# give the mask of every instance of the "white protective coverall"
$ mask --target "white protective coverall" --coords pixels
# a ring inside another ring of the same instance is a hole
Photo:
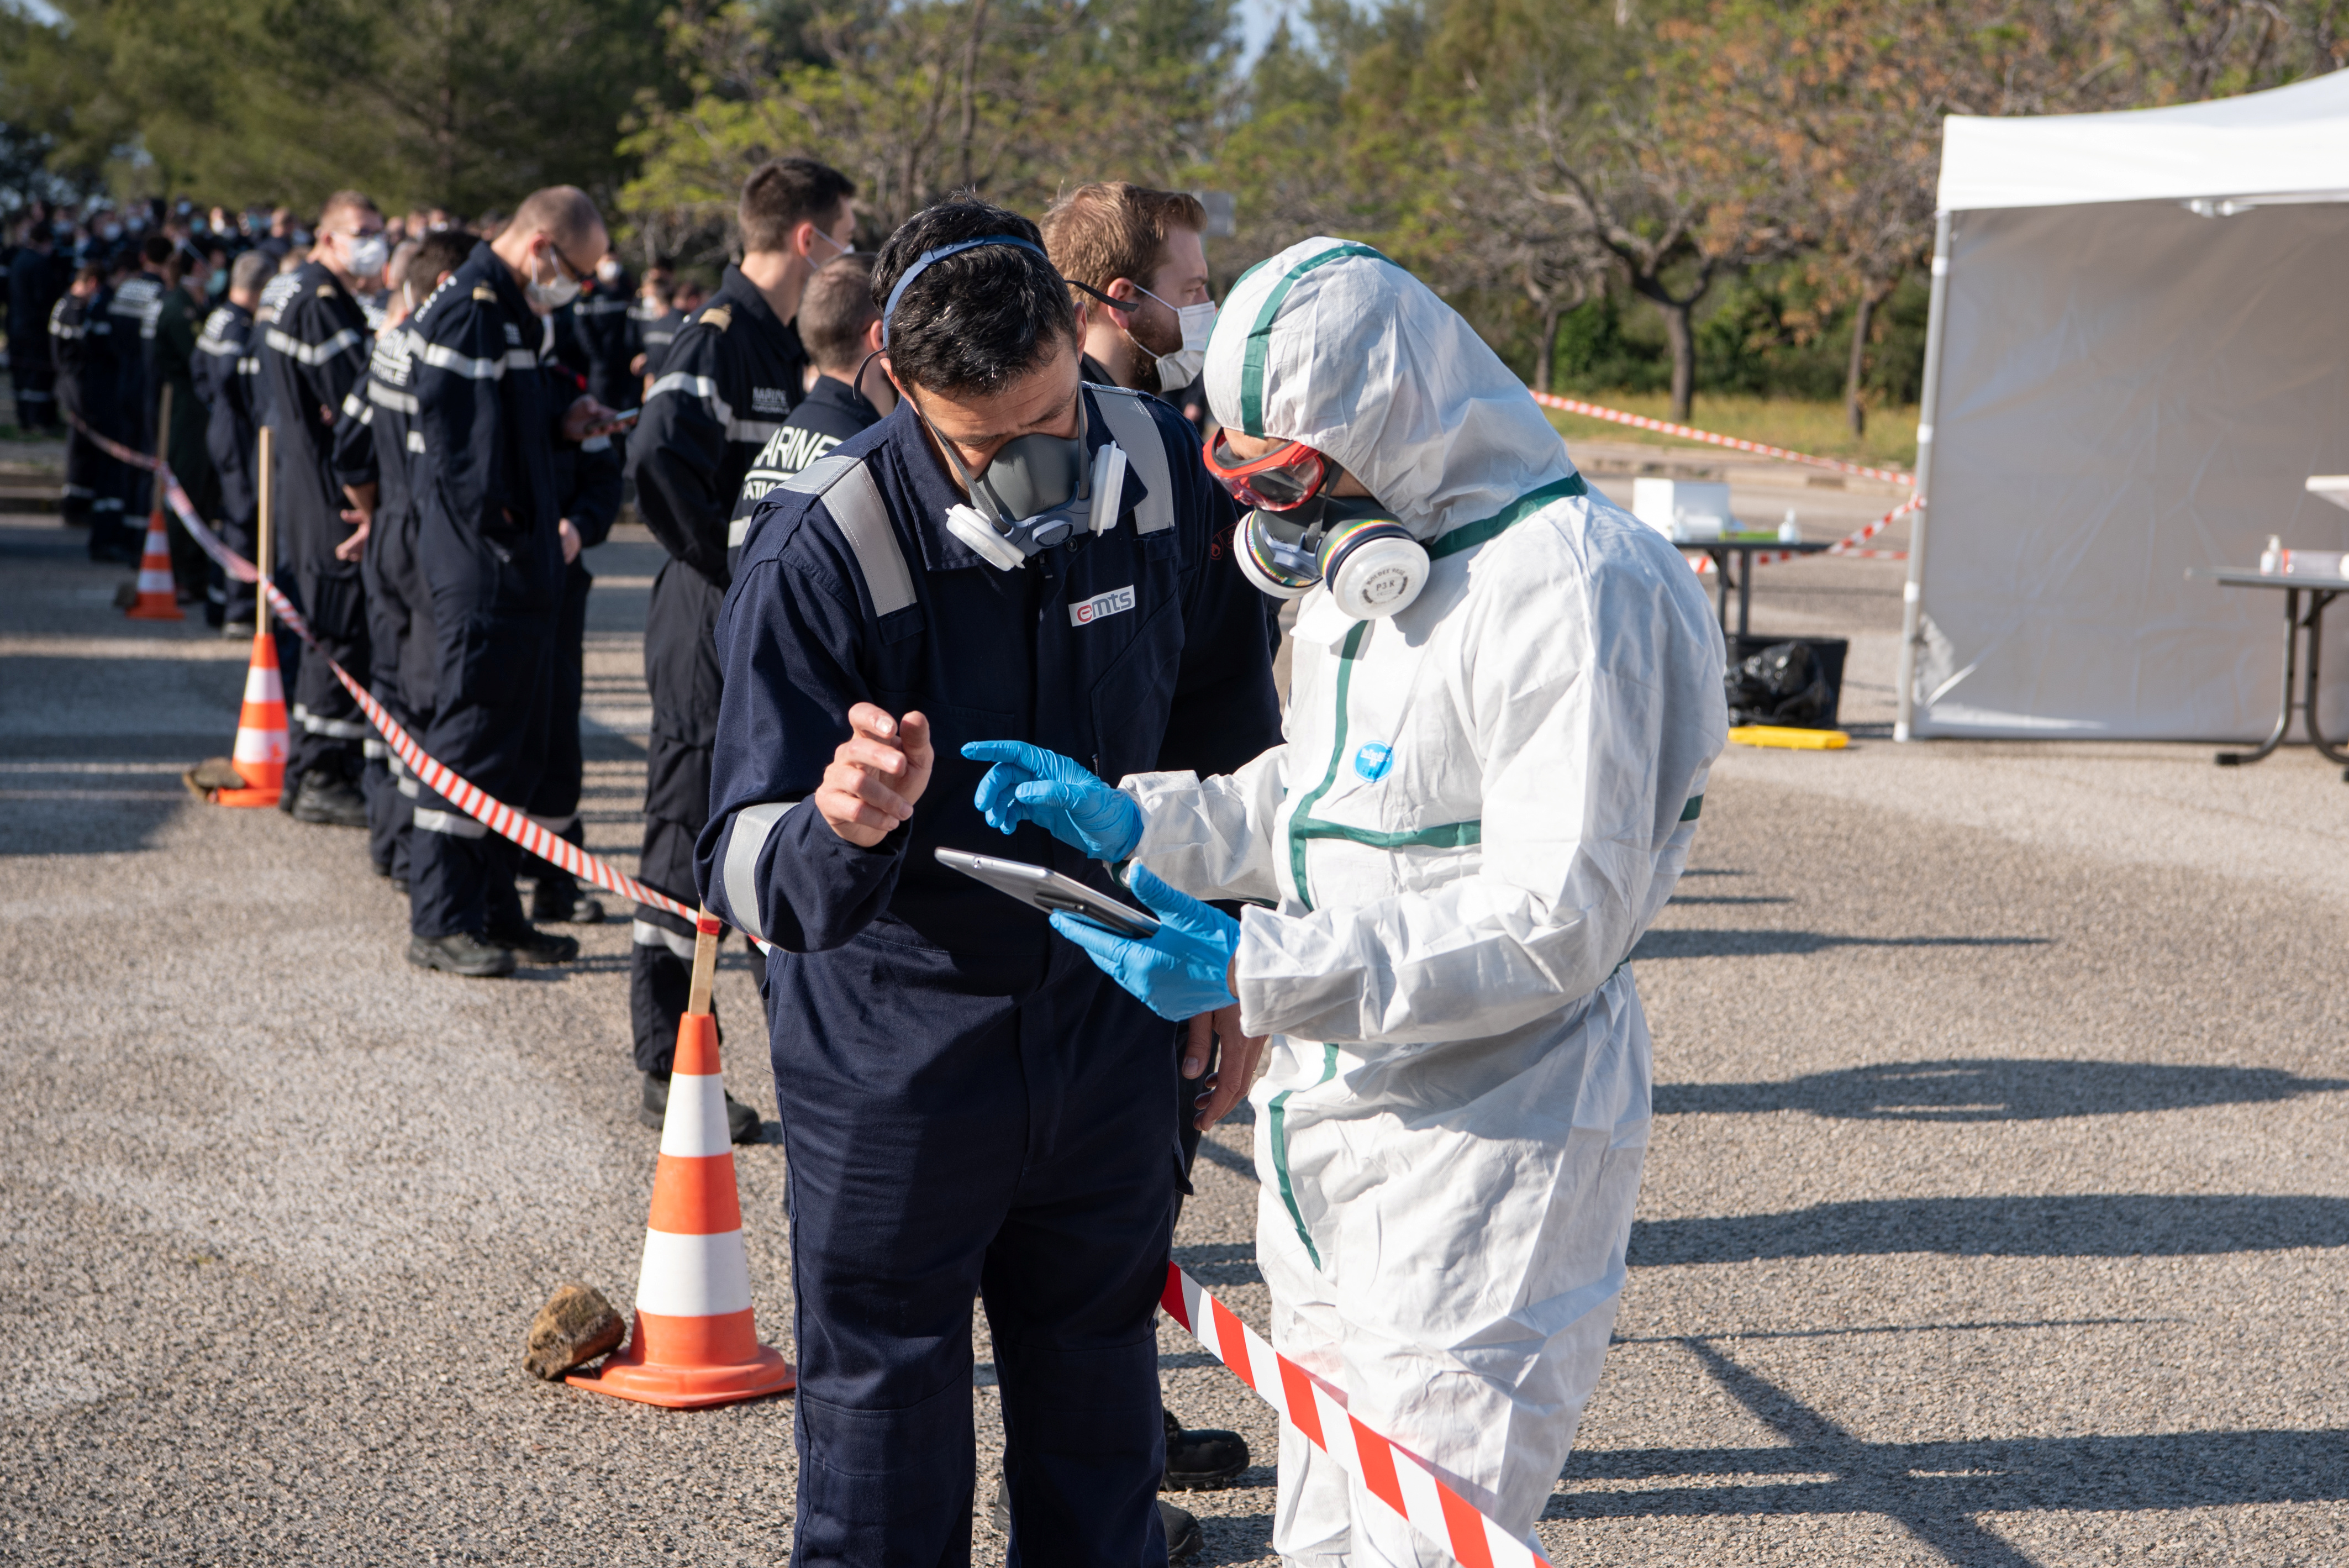
[[[1583,487],[1562,441],[1516,379],[1460,317],[1407,273],[1364,247],[1319,237],[1293,246],[1245,276],[1224,306],[1208,351],[1206,385],[1216,417],[1239,431],[1307,441],[1357,476],[1434,556],[1429,586],[1392,619],[1347,622],[1320,587],[1301,601],[1285,742],[1231,775],[1133,774],[1121,785],[1145,815],[1138,859],[1194,897],[1250,900],[1235,966],[1244,1029],[1274,1035],[1267,1074],[1255,1087],[1259,1261],[1271,1293],[1274,1345],[1342,1392],[1358,1418],[1429,1460],[1478,1509],[1527,1539],[1568,1455],[1610,1334],[1651,1117],[1651,1041],[1627,958],[1683,871],[1708,770],[1726,741],[1723,641],[1695,575],[1662,536]],[[1437,1564],[1452,1561],[1284,1427],[1274,1546],[1289,1564]]]

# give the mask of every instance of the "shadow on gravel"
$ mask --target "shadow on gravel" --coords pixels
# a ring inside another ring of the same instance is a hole
[[[2292,1249],[2349,1247],[2349,1199],[2324,1197],[2086,1195],[2080,1196],[1917,1199],[1832,1203],[1785,1212],[1733,1217],[1634,1221],[1628,1263],[1648,1267],[1806,1257],[1927,1253],[1961,1256],[2082,1257],[2186,1256]]]
[[[1980,1521],[1982,1514],[2059,1510],[2122,1511],[2349,1500],[2349,1469],[2338,1461],[2349,1431],[2267,1430],[1909,1443],[1868,1443],[1701,1338],[1679,1340],[1728,1393],[1785,1441],[1769,1447],[1584,1450],[1573,1454],[1561,1478],[1569,1484],[1614,1483],[1554,1496],[1544,1515],[1552,1520],[1870,1513],[1889,1517],[1951,1563],[2023,1567],[2033,1561]]]
[[[121,777],[57,776],[22,774],[0,776],[0,857],[128,854],[152,848],[155,836],[194,800],[176,779],[148,774]]]
[[[1206,1286],[1256,1284],[1263,1282],[1257,1262],[1255,1243],[1201,1244],[1174,1247],[1172,1259]]]
[[[1651,929],[1642,937],[1630,956],[1632,962],[1690,958],[1805,956],[1835,948],[1945,948],[1968,949],[2050,946],[2053,939],[2019,936],[1940,936],[1869,937],[1794,930],[1680,929]]]
[[[1656,1085],[1653,1106],[1658,1114],[1737,1114],[1800,1110],[1829,1117],[1958,1122],[2023,1120],[2277,1102],[2310,1094],[2349,1090],[2349,1079],[2306,1078],[2278,1069],[2038,1059],[1964,1058],[1876,1064],[1811,1075],[1778,1083]]]

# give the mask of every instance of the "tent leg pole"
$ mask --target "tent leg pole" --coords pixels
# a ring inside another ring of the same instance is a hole
[[[1908,575],[1903,592],[1902,628],[1896,681],[1898,709],[1894,732],[1896,742],[1912,739],[1921,629],[1922,587],[1930,518],[1930,487],[1940,354],[1947,319],[1947,286],[1951,263],[1951,213],[1945,210],[1937,213],[1930,295],[1929,330],[1921,384],[1916,475],[1917,509],[1910,512]]]

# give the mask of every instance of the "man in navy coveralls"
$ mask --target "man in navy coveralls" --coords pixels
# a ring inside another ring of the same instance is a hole
[[[768,940],[772,1057],[789,1161],[799,1366],[797,1564],[966,1564],[975,1475],[969,1305],[983,1299],[1002,1392],[1014,1564],[1157,1564],[1167,1558],[1154,1499],[1164,1458],[1154,1324],[1181,1171],[1174,1100],[1183,1027],[1156,1018],[1049,929],[1043,915],[934,861],[940,846],[1040,863],[1111,891],[1109,870],[1030,825],[1006,842],[972,805],[985,765],[960,755],[973,741],[1023,740],[1089,762],[1105,780],[1151,769],[1227,770],[1274,742],[1279,725],[1260,605],[1226,556],[1236,514],[1178,414],[1146,397],[1081,384],[1071,297],[1028,220],[975,201],[950,201],[916,215],[887,243],[874,273],[899,408],[768,494],[716,628],[724,693],[697,873],[706,901],[727,920]],[[1065,459],[1073,499],[1032,477]],[[1247,1085],[1207,1081],[1215,1114]]]

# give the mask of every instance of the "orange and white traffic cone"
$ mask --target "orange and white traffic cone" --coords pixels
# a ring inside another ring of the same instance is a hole
[[[630,1339],[596,1372],[568,1376],[574,1386],[677,1409],[713,1406],[792,1390],[796,1372],[780,1353],[757,1340],[715,1023],[707,1008],[719,923],[704,910],[697,922],[699,929],[689,1011],[681,1016]]]
[[[280,670],[274,637],[265,628],[255,633],[232,763],[248,787],[217,791],[213,804],[241,807],[271,807],[279,804],[288,751],[287,720]]]
[[[150,516],[137,584],[137,599],[126,609],[129,618],[178,621],[185,618],[178,602],[163,516],[160,505]]]

